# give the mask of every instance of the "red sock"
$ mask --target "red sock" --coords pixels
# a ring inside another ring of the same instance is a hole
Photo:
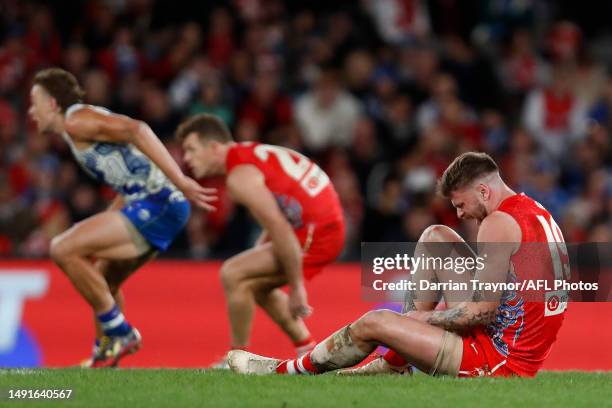
[[[311,343],[315,341],[313,336],[311,335],[309,335],[306,339],[298,341],[294,341],[293,344],[296,348],[302,347]]]
[[[312,335],[309,335],[306,339],[299,341],[293,342],[298,358],[304,355],[308,352],[312,350],[316,345],[316,341]]]
[[[403,367],[409,364],[408,363],[408,362],[394,351],[390,349],[384,354],[383,358],[388,364],[394,367]]]
[[[303,356],[299,358],[295,359],[286,360],[280,363],[276,369],[276,373],[281,374],[300,374],[304,375],[315,374],[318,372],[313,365],[310,358],[311,352],[309,352]]]

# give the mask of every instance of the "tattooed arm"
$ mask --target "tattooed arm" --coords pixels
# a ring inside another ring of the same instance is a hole
[[[414,291],[412,290],[406,290],[404,298],[404,302],[402,310],[402,314],[405,314],[409,312],[417,310],[416,306],[414,302]]]
[[[484,260],[484,268],[475,274],[474,279],[480,283],[498,283],[507,281],[511,256],[518,248],[521,241],[521,233],[518,224],[506,213],[495,211],[484,219],[479,229],[478,238],[479,254]],[[494,321],[501,296],[501,291],[474,290],[471,301],[462,302],[456,306],[446,310],[423,312],[413,312],[408,315],[435,326],[451,331],[462,331],[471,327],[489,324]]]
[[[488,302],[465,302],[447,310],[425,312],[422,317],[424,321],[432,325],[443,328],[450,331],[460,331],[474,326],[485,325],[494,321],[496,313],[497,307],[500,303]]]

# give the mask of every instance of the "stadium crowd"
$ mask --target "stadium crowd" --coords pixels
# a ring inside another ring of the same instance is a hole
[[[459,152],[482,149],[494,156],[511,186],[536,198],[559,220],[567,242],[612,240],[612,78],[598,29],[605,21],[571,22],[568,17],[580,18],[566,2],[530,1],[481,1],[403,0],[321,1],[239,0],[182,4],[163,0],[112,0],[45,2],[2,0],[0,8],[0,256],[47,257],[50,239],[77,221],[106,208],[115,193],[93,183],[81,172],[60,135],[39,135],[27,117],[30,81],[37,69],[58,65],[74,73],[86,89],[86,101],[146,121],[181,163],[181,149],[172,136],[181,118],[204,111],[218,115],[229,125],[238,141],[258,141],[291,147],[315,159],[329,173],[344,206],[348,239],[344,259],[358,258],[361,241],[415,241],[427,225],[440,222],[456,228],[473,240],[475,225],[459,222],[448,202],[435,196],[435,179]],[[234,207],[223,193],[221,180],[206,180],[205,184],[222,189],[216,213],[195,213],[182,237],[173,245],[170,256],[224,257],[252,244],[258,232],[244,209]]]

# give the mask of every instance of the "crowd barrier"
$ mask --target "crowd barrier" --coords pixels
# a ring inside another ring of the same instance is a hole
[[[229,347],[229,328],[222,289],[218,274],[220,266],[219,262],[173,261],[160,260],[148,264],[129,279],[124,288],[127,318],[143,335],[143,350],[124,360],[123,367],[206,367],[222,357]],[[62,367],[75,365],[90,353],[94,335],[91,311],[59,269],[49,261],[0,260],[0,367]],[[566,319],[544,368],[550,370],[612,370],[612,303],[571,303],[566,314]],[[381,306],[360,300],[360,273],[358,264],[338,264],[330,267],[307,284],[310,304],[315,308],[307,323],[316,338],[321,339],[367,311]],[[293,357],[293,346],[268,317],[258,310],[253,325],[251,348],[253,352],[281,357]]]

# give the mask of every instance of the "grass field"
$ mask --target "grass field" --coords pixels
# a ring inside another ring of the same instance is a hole
[[[432,378],[419,374],[412,377],[389,376],[340,378],[332,374],[313,377],[281,376],[240,376],[225,371],[181,370],[164,369],[154,370],[124,370],[38,369],[34,370],[0,370],[0,407],[34,406],[103,407],[183,407],[190,406],[223,407],[257,406],[268,407],[317,407],[322,406],[345,407],[469,407],[480,406],[523,408],[532,406],[561,407],[612,407],[612,373],[541,373],[536,379],[466,379]],[[7,399],[8,388],[15,389],[49,389],[68,388],[73,390],[72,399],[67,401],[16,401]]]

